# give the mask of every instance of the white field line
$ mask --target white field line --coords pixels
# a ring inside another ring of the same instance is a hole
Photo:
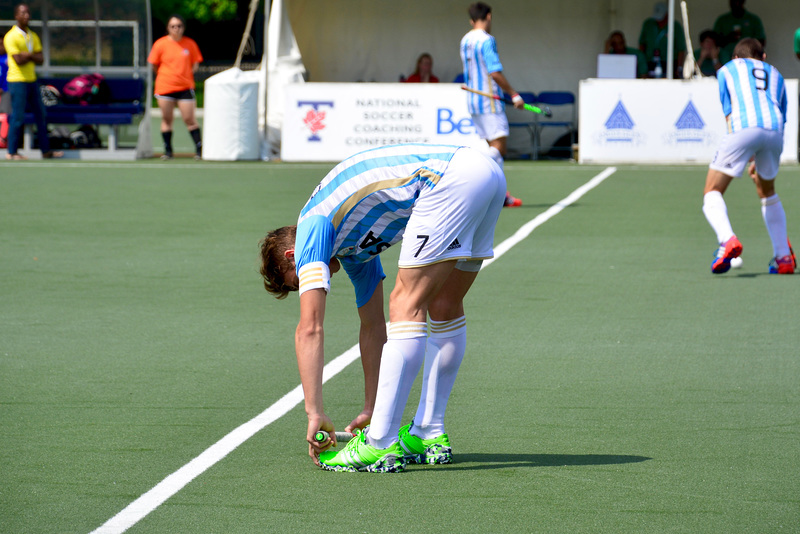
[[[255,434],[290,411],[304,400],[302,386],[299,385],[259,415],[233,430],[194,459],[173,473],[92,532],[91,534],[119,534],[124,532],[142,519],[198,476],[221,460]],[[529,235],[533,230],[576,201],[616,171],[615,167],[609,167],[565,198],[523,226],[512,236],[494,248],[495,258],[483,262],[482,268],[486,267]],[[358,345],[355,345],[326,365],[323,371],[323,384],[360,357]]]

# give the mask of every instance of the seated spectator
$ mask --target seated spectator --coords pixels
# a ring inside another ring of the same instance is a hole
[[[403,81],[407,83],[438,83],[439,79],[432,74],[432,69],[433,61],[432,56],[428,53],[423,53],[418,58],[415,71],[407,78]]]
[[[794,40],[794,50],[798,59],[800,59],[800,28],[798,28],[795,33]]]
[[[700,47],[694,51],[694,56],[701,73],[704,76],[716,76],[716,72],[726,63],[732,59],[728,53],[720,48],[719,37],[713,30],[705,30],[700,35]]]
[[[648,70],[647,60],[642,52],[636,48],[628,47],[623,32],[619,31],[613,31],[605,42],[604,54],[622,54],[635,55],[637,59],[637,78],[646,78]]]
[[[766,40],[765,33],[761,19],[756,15],[745,10],[744,8],[745,0],[729,0],[731,11],[719,16],[714,25],[713,29],[720,37],[720,46],[725,50],[729,57],[732,57],[733,48],[743,38],[750,37],[758,39],[764,47]]]
[[[660,57],[661,68],[666,72],[668,37],[667,25],[668,21],[667,5],[663,2],[657,2],[654,7],[653,16],[644,20],[639,39],[639,47],[647,59],[650,71],[652,72],[656,57]],[[674,24],[674,38],[673,51],[674,71],[673,76],[678,77],[679,72],[683,65],[687,53],[684,34],[680,23],[676,20]]]

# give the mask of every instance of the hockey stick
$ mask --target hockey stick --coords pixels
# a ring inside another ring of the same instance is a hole
[[[681,0],[681,7],[682,19],[687,51],[683,67],[683,79],[699,78],[700,76],[699,69],[694,57],[694,53],[689,30],[689,25],[687,4],[685,0]]]
[[[512,100],[508,98],[503,98],[498,95],[493,95],[493,94],[477,90],[470,88],[463,84],[460,89],[470,92],[505,102],[509,104],[513,104]],[[523,106],[526,110],[543,115],[547,117],[552,117],[552,111],[547,107],[541,108],[525,103]]]
[[[356,436],[348,432],[342,432],[336,431],[335,435],[337,443],[347,443]],[[328,432],[323,430],[319,430],[315,435],[315,440],[318,442],[324,442],[331,436]]]

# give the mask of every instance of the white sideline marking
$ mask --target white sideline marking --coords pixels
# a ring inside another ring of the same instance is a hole
[[[287,413],[304,400],[302,386],[299,385],[256,417],[238,427],[207,449],[197,457],[167,477],[154,487],[95,530],[90,534],[121,534],[146,516],[198,476],[221,460],[252,436]],[[495,258],[484,261],[482,268],[486,267],[530,234],[533,230],[576,201],[616,171],[616,167],[609,167],[565,198],[523,226],[513,235],[494,248]],[[332,378],[360,356],[357,344],[324,366],[322,384]]]

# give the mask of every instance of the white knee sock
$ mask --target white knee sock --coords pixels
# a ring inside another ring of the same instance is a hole
[[[488,153],[491,158],[495,161],[502,170],[504,167],[504,161],[503,157],[500,152],[496,147],[489,146]]]
[[[444,419],[446,407],[456,378],[457,373],[464,356],[466,347],[466,318],[462,316],[450,321],[431,321],[431,331],[427,343],[421,396],[411,433],[425,439],[436,437],[444,433]]]
[[[790,254],[787,235],[787,226],[785,212],[779,197],[776,194],[767,198],[761,199],[761,209],[763,218],[769,235],[772,242],[775,256],[779,258]]]
[[[369,429],[366,436],[369,444],[380,449],[384,449],[397,442],[403,414],[412,386],[425,358],[425,349],[427,333],[427,325],[423,322],[391,322],[387,330],[388,338],[383,348],[379,376],[379,381],[375,405]]]
[[[728,217],[726,204],[721,193],[717,191],[710,191],[703,196],[703,213],[717,236],[717,241],[721,244],[729,240],[734,234]]]

